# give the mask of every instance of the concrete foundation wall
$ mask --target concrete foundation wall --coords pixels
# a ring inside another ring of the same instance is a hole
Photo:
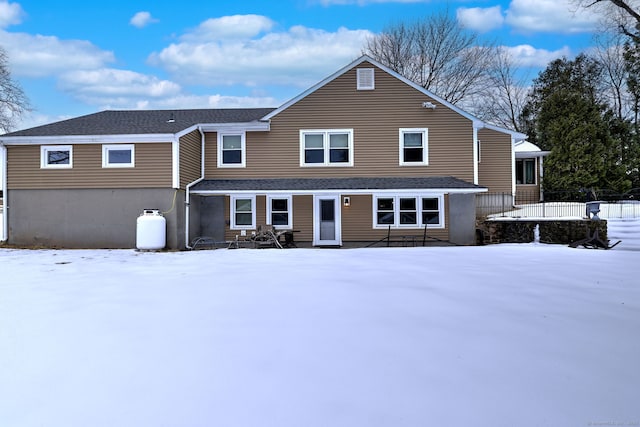
[[[169,189],[79,189],[57,190],[9,190],[6,200],[7,206],[5,213],[8,217],[8,243],[13,245],[70,248],[136,248],[136,221],[144,209],[158,209],[162,212],[168,212],[164,216],[167,222],[166,247],[170,249],[179,249],[184,247],[184,192]]]
[[[461,245],[473,245],[476,241],[475,233],[476,213],[476,200],[474,194],[449,194],[449,240],[453,243]]]

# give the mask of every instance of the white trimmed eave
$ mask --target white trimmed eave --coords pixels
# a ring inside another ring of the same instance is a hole
[[[520,152],[516,151],[515,153],[515,157],[519,159],[522,158],[538,158],[545,157],[550,154],[550,151],[544,151],[524,152]]]
[[[424,194],[473,194],[487,192],[488,188],[463,189],[424,188],[426,189],[415,188],[417,189],[338,189],[316,190],[192,190],[190,194],[197,195],[206,196],[238,194],[251,194],[268,195],[275,194],[298,195],[333,194],[363,195],[380,194],[389,194],[393,195],[402,194],[413,194],[417,193]]]
[[[85,144],[108,143],[169,143],[174,141],[175,134],[170,133],[166,134],[129,134],[107,135],[68,135],[46,136],[12,136],[0,138],[0,141],[6,145],[35,145],[58,144]]]
[[[270,121],[266,120],[266,121],[247,122],[241,123],[210,123],[201,124],[194,127],[195,128],[200,128],[204,132],[216,132],[239,131],[244,131],[248,132],[257,131],[270,131]]]

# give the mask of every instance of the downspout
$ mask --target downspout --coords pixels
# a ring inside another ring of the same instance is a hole
[[[516,170],[515,147],[516,141],[515,137],[512,137],[512,141],[511,142],[512,146],[511,155],[511,161],[512,169],[511,167],[512,177],[512,194],[514,198],[514,203],[517,189],[516,191]]]
[[[478,130],[484,126],[482,124],[478,124],[474,122],[473,127],[473,182],[475,185],[479,185],[479,171],[478,142]]]
[[[189,237],[190,231],[190,191],[191,187],[203,180],[205,175],[205,135],[200,125],[198,129],[201,135],[201,176],[194,181],[186,185],[185,190],[185,247],[188,249],[193,249],[190,245]]]
[[[8,239],[8,210],[7,169],[8,162],[7,157],[7,150],[5,145],[0,141],[0,171],[1,173],[0,180],[2,183],[2,188],[1,188],[3,197],[2,216],[2,229],[0,235],[0,242],[6,242]]]

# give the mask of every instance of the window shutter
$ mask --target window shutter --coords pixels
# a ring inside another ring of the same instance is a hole
[[[373,90],[375,87],[374,70],[375,69],[371,68],[361,69],[357,69],[357,90]]]

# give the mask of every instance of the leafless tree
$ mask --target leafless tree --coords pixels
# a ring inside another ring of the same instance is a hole
[[[630,38],[636,43],[640,43],[640,37],[636,30],[640,23],[640,1],[636,0],[572,0],[573,4],[580,8],[595,10],[602,17],[601,22],[605,27],[619,32]]]
[[[522,69],[505,47],[495,47],[492,64],[489,70],[489,78],[490,84],[475,101],[471,109],[479,118],[499,126],[521,132],[521,127],[519,117],[525,104],[528,90],[527,75],[522,74]]]
[[[488,72],[492,57],[492,46],[480,43],[477,34],[465,30],[445,11],[408,24],[402,23],[391,25],[379,34],[368,40],[362,51],[415,83],[454,104],[459,104],[472,97],[476,96],[484,90],[488,83]]]
[[[601,34],[595,37],[595,46],[593,52],[593,57],[601,64],[603,73],[603,86],[600,91],[606,98],[607,103],[616,114],[619,119],[629,118],[629,116],[632,112],[632,101],[627,86],[627,82],[628,74],[624,57],[624,35],[620,33],[612,34]]]
[[[0,47],[0,131],[4,132],[8,132],[12,130],[17,119],[24,113],[30,110],[29,102],[21,87],[11,77],[8,65],[8,58],[4,49]]]

